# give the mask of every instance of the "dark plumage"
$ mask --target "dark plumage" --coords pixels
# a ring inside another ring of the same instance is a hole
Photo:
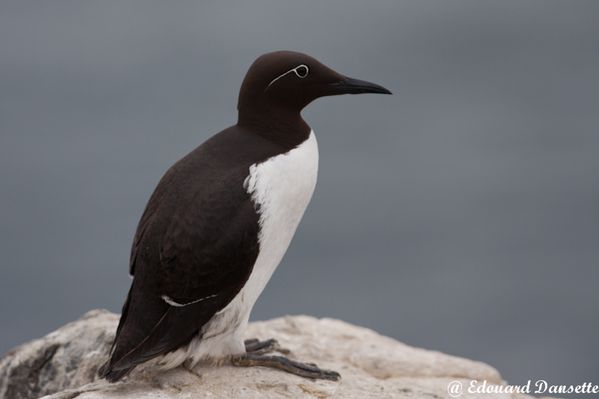
[[[102,375],[111,380],[117,379],[136,365],[187,343],[214,314],[228,304],[239,291],[250,274],[258,253],[258,215],[248,193],[243,188],[243,181],[247,176],[250,165],[285,151],[284,147],[265,139],[257,138],[239,127],[232,127],[218,134],[193,151],[168,170],[151,197],[138,226],[131,253],[130,273],[135,276],[118,326],[111,363],[103,368]],[[189,306],[178,308],[170,306],[160,298],[164,294],[179,303],[187,303],[212,295],[216,296]],[[128,318],[131,308],[139,316],[133,319]],[[230,156],[231,148],[240,148],[235,157]]]
[[[307,140],[311,130],[300,116],[301,109],[315,98],[334,94],[388,91],[376,85],[346,78],[304,54],[289,52],[277,52],[260,57],[250,68],[242,86],[239,99],[239,120],[237,124],[215,135],[171,167],[160,181],[149,201],[139,223],[131,251],[130,272],[134,279],[123,308],[109,360],[98,373],[110,381],[117,381],[139,364],[187,345],[195,337],[201,336],[203,327],[233,300],[247,282],[260,252],[260,205],[254,201],[244,185],[251,166],[288,152]],[[306,66],[307,77],[295,76],[290,72],[299,65]]]

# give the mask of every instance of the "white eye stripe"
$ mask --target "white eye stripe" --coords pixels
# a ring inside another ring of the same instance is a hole
[[[271,81],[267,86],[265,90],[278,80],[290,73],[294,73],[298,78],[303,79],[307,77],[309,73],[309,68],[306,64],[301,64],[297,66],[282,74]]]

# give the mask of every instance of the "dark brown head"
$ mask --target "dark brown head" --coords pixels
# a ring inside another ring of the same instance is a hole
[[[246,113],[271,114],[270,110],[279,113],[299,113],[304,107],[317,98],[332,95],[369,93],[392,94],[389,90],[376,84],[346,77],[329,68],[310,56],[301,53],[288,51],[278,51],[265,54],[256,59],[249,69],[245,77],[240,90],[238,108],[241,117]]]

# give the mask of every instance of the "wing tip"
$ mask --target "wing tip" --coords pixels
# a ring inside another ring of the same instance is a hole
[[[133,367],[126,368],[120,369],[115,370],[110,363],[110,360],[104,364],[98,369],[98,376],[105,379],[111,383],[114,383],[118,381],[128,374],[133,368]]]

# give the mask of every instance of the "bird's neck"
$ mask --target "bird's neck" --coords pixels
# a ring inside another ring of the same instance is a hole
[[[301,116],[300,111],[283,107],[279,107],[271,105],[264,105],[249,108],[245,107],[239,110],[238,117],[238,125],[247,129],[269,140],[286,147],[293,148],[305,141],[309,137],[311,129]]]

